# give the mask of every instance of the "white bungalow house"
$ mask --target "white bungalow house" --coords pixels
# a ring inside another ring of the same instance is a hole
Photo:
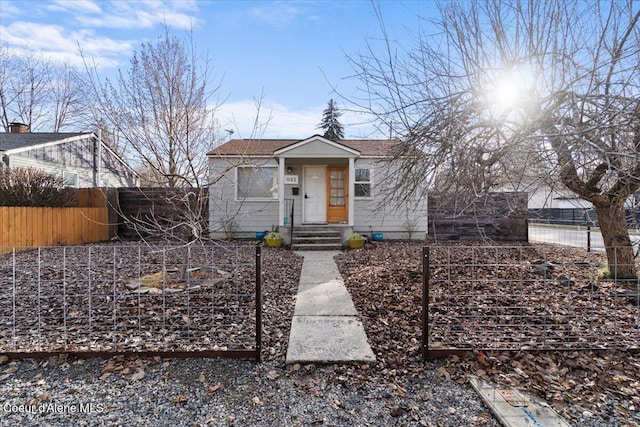
[[[400,205],[391,201],[389,193],[393,153],[401,143],[397,140],[342,140],[335,142],[318,135],[301,140],[283,139],[233,139],[209,152],[209,224],[211,237],[254,237],[257,232],[271,230],[276,227],[285,235],[285,241],[291,242],[291,235],[306,230],[339,229],[343,243],[353,230],[364,234],[381,233],[385,239],[405,238],[425,239],[427,227],[427,202],[423,199],[414,198]]]
[[[63,177],[66,184],[71,187],[132,187],[138,185],[139,175],[94,132],[82,133],[33,133],[24,125],[13,123],[11,127],[11,132],[0,133],[0,168],[34,168]]]

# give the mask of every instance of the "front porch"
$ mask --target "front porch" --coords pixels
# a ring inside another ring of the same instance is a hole
[[[354,222],[355,168],[355,159],[360,155],[358,151],[335,142],[319,137],[312,137],[276,151],[274,154],[278,162],[278,191],[279,227],[288,227],[292,225],[344,225],[353,228]]]

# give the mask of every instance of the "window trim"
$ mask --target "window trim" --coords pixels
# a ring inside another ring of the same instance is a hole
[[[69,171],[63,171],[62,175],[63,177],[64,186],[66,187],[73,188],[79,188],[79,175],[77,172]],[[75,176],[75,184],[68,184],[67,181],[67,176]]]
[[[373,189],[374,175],[374,167],[369,165],[357,166],[357,164],[354,168],[354,199],[359,200],[370,200],[374,199]],[[359,184],[369,184],[369,196],[357,196],[355,188]],[[369,181],[357,181],[357,169],[365,169],[369,170]]]
[[[249,165],[239,165],[234,168],[235,181],[234,186],[234,194],[236,202],[257,201],[278,201],[278,194],[277,187],[280,183],[276,184],[276,190],[272,193],[272,197],[239,197],[239,168],[248,168],[252,169],[261,168],[270,168],[274,169],[274,175],[278,180],[278,166],[272,165]]]

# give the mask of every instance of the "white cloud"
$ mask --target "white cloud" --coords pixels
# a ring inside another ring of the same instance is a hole
[[[229,129],[234,131],[233,138],[269,138],[302,139],[315,134],[321,134],[323,130],[316,128],[321,120],[323,111],[327,105],[320,105],[299,110],[293,110],[281,104],[264,101],[260,108],[260,115],[256,121],[258,109],[254,101],[246,100],[226,103],[219,107],[216,116],[223,130]],[[376,131],[373,125],[367,121],[364,115],[349,111],[343,111],[341,122],[345,129],[345,138],[384,138],[385,136]]]
[[[98,28],[124,29],[145,28],[151,28],[166,23],[170,28],[179,29],[189,29],[202,21],[194,14],[188,13],[197,11],[197,3],[189,1],[169,1],[147,0],[134,2],[114,1],[104,5],[108,5],[97,12],[80,10],[76,18],[86,26]]]
[[[321,20],[321,18],[315,15],[307,15],[307,8],[300,7],[300,3],[295,3],[287,1],[280,1],[278,2],[264,2],[260,7],[254,7],[249,10],[249,14],[261,21],[274,26],[283,27],[296,20],[304,19],[305,20]]]
[[[72,1],[66,0],[54,0],[46,8],[52,11],[59,11],[77,13],[101,13],[102,11],[99,4],[95,1],[91,0],[76,0]]]
[[[3,22],[9,22],[8,26],[0,26],[3,44],[7,44],[14,52],[29,50],[39,52],[51,59],[77,66],[82,65],[82,58],[79,51],[79,47],[85,56],[102,68],[114,68],[122,64],[124,59],[129,56],[135,43],[131,40],[115,38],[113,31],[107,35],[101,35],[102,29],[141,29],[152,28],[165,23],[172,29],[189,29],[200,22],[195,13],[198,8],[197,2],[182,0],[106,1],[88,0],[54,0],[49,2],[33,3],[32,9],[18,8],[12,3],[3,4],[2,10]],[[34,22],[39,17],[62,13],[66,18],[67,24]],[[8,8],[14,10],[14,15],[6,15]],[[77,23],[69,26],[69,19]],[[24,19],[25,15],[31,18]]]
[[[243,101],[228,102],[219,107],[217,114],[218,119],[223,129],[230,129],[234,130],[233,138],[303,138],[312,134],[316,133],[316,127],[322,112],[322,107],[310,108],[298,111],[293,111],[280,104],[268,102],[263,102],[259,109],[258,117],[258,107],[254,101],[245,100]]]
[[[0,11],[0,22],[7,20],[11,17],[19,15],[23,10],[17,5],[13,2],[9,1],[2,1]]]
[[[8,27],[0,26],[0,31],[3,35],[3,42],[17,50],[26,49],[40,52],[44,55],[57,61],[67,62],[73,65],[79,65],[83,63],[77,46],[82,48],[86,57],[93,58],[100,66],[113,66],[117,64],[117,57],[131,51],[131,43],[126,41],[119,41],[105,37],[100,37],[90,30],[70,30],[60,26],[19,21],[11,23]]]

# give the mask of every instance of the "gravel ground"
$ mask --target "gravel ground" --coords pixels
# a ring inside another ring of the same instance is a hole
[[[246,361],[189,359],[178,360],[72,361],[53,359],[43,362],[26,361],[5,365],[9,369],[19,369],[0,385],[0,393],[3,397],[0,423],[4,426],[28,425],[39,426],[55,425],[76,426],[104,425],[143,426],[172,425],[177,426],[213,425],[261,426],[428,425],[497,425],[470,388],[434,376],[435,365],[428,364],[422,373],[411,378],[384,379],[373,367],[310,366],[294,366],[286,368],[281,361],[270,361],[258,364]],[[106,363],[112,362],[123,368],[104,379],[102,372]]]
[[[263,363],[220,359],[176,359],[115,357],[107,360],[74,360],[64,356],[43,360],[10,361],[0,357],[0,426],[91,426],[95,425],[150,426],[166,425],[181,426],[210,425],[259,426],[368,426],[434,426],[499,425],[463,377],[454,373],[462,364],[450,359],[422,363],[413,353],[407,362],[386,360],[376,365],[285,366],[284,361],[301,262],[300,257],[288,251],[266,249],[265,258]],[[576,426],[625,425],[625,421],[600,419],[590,413],[571,419]],[[382,349],[374,349],[380,358]]]

